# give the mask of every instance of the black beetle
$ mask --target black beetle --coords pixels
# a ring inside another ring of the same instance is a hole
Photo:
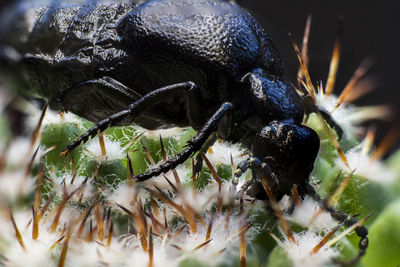
[[[177,126],[191,126],[199,132],[190,142],[185,150],[161,166],[137,177],[138,180],[145,180],[175,167],[203,147],[204,143],[211,144],[215,139],[212,133],[217,132],[220,138],[233,142],[240,142],[251,149],[254,155],[270,165],[281,181],[275,192],[278,198],[289,191],[293,183],[304,184],[308,177],[319,149],[319,138],[315,132],[302,124],[304,113],[303,102],[301,98],[284,78],[279,54],[270,37],[250,14],[231,1],[195,0],[156,0],[152,1],[125,1],[115,2],[89,1],[85,4],[73,4],[80,1],[23,1],[3,18],[1,34],[1,59],[11,65],[20,87],[29,88],[29,93],[47,100],[53,109],[72,112],[99,124],[68,147],[69,151],[98,132],[112,125],[136,123],[148,129]]]
[[[4,69],[12,71],[13,83],[29,89],[27,93],[47,100],[53,109],[72,112],[87,119],[97,122],[97,125],[66,148],[66,153],[112,125],[122,125],[134,122],[148,129],[156,129],[175,126],[191,126],[199,132],[189,141],[185,149],[164,164],[136,177],[139,182],[173,169],[198,151],[212,144],[217,133],[220,138],[233,142],[240,142],[251,150],[253,157],[239,165],[236,177],[247,168],[253,168],[253,180],[244,187],[248,194],[260,199],[267,198],[259,179],[266,179],[275,197],[279,199],[285,194],[289,194],[293,185],[297,183],[300,193],[319,197],[308,182],[319,147],[319,137],[313,130],[302,124],[304,113],[303,100],[285,79],[279,54],[270,37],[253,17],[232,1],[222,0],[159,0],[143,1],[139,0],[101,1],[47,1],[23,1],[6,13],[2,18],[0,60]],[[364,253],[368,244],[367,232],[364,227],[357,227],[357,234],[361,236],[359,257]],[[330,208],[332,216],[348,225],[354,223],[354,219]]]

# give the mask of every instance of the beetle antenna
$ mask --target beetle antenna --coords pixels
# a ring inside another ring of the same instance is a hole
[[[362,225],[371,215],[366,216],[366,217],[359,221],[353,216],[350,216],[347,214],[330,206],[326,200],[322,200],[318,193],[317,193],[312,185],[308,183],[306,183],[305,189],[308,195],[310,195],[314,201],[318,202],[321,208],[329,212],[331,217],[343,224],[347,227],[349,227],[344,233],[346,234],[354,230],[360,238],[359,245],[359,252],[357,256],[350,260],[346,262],[337,262],[344,266],[349,266],[359,261],[360,258],[365,254],[368,247],[369,242],[368,237],[368,231],[365,226]],[[332,240],[328,243],[328,247],[332,245],[340,239],[341,237]]]

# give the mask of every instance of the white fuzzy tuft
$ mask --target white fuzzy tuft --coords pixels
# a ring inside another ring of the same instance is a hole
[[[318,106],[323,108],[330,113],[335,122],[339,124],[343,129],[345,135],[358,134],[360,133],[360,126],[362,123],[372,119],[376,119],[383,116],[385,111],[378,107],[359,107],[349,104],[343,104],[336,108],[336,105],[338,101],[338,97],[332,94],[331,95],[321,94],[317,94],[316,101]],[[370,113],[375,113],[375,117],[373,114]]]
[[[47,125],[52,124],[75,123],[78,125],[80,125],[82,121],[81,118],[70,112],[59,113],[48,108],[42,123],[42,128]],[[27,127],[30,129],[35,129],[39,121],[42,111],[35,106],[28,102],[27,105],[27,111],[30,116],[28,116],[27,121]]]
[[[143,128],[139,126],[136,126],[138,132],[144,132],[144,136],[146,136],[150,138],[157,139],[160,137],[161,134],[162,138],[167,138],[171,137],[176,138],[180,137],[180,134],[184,132],[187,129],[183,128],[175,127],[171,128],[154,130],[148,130]]]
[[[132,184],[128,183],[120,183],[118,187],[115,191],[107,193],[108,199],[109,202],[116,203],[125,207],[128,208],[134,204],[133,202],[135,193],[137,190]]]
[[[321,211],[319,207],[317,202],[307,197],[301,202],[301,204],[296,207],[292,215],[287,218],[291,220],[302,226],[314,231],[319,232],[327,232],[334,228],[339,223],[331,217],[329,213],[325,211]]]
[[[94,137],[90,141],[86,143],[85,148],[89,151],[90,151],[89,155],[94,155],[96,160],[101,163],[107,162],[119,159],[122,159],[126,157],[126,154],[121,147],[119,142],[110,140],[107,136],[104,136],[104,143],[106,151],[106,155],[102,155],[102,153],[98,136]]]
[[[87,177],[83,176],[76,175],[75,178],[70,172],[64,173],[66,172],[59,172],[61,173],[55,172],[51,177],[54,182],[52,191],[56,193],[61,196],[62,196],[65,189],[68,194],[70,194],[75,191],[75,193],[70,200],[75,201],[79,200],[84,201],[89,200],[93,197],[95,190],[94,186],[90,182],[91,179],[87,179]]]
[[[204,242],[207,232],[209,221],[207,221],[207,226],[204,227],[198,224],[199,227],[197,233],[190,233],[187,235],[180,235],[176,242],[182,248],[184,252],[180,257],[181,259],[188,258],[193,258],[210,266],[215,266],[224,261],[224,253],[231,253],[233,248],[237,252],[239,245],[239,235],[236,234],[239,229],[244,225],[244,221],[242,217],[235,216],[231,216],[227,225],[225,216],[218,216],[213,220],[210,238],[212,241],[199,250],[193,251],[193,249]],[[251,240],[252,233],[248,232],[247,235],[247,240]],[[225,249],[227,250],[222,254],[218,253]],[[179,251],[176,251],[178,256]]]
[[[145,186],[146,187],[152,188],[155,186],[162,190],[164,190],[171,191],[172,189],[165,177],[167,177],[170,182],[174,185],[176,186],[175,178],[172,170],[168,172],[154,177],[141,183],[141,185]],[[185,183],[190,175],[190,168],[182,164],[176,167],[175,170],[181,182],[181,183]],[[152,165],[148,168],[152,169],[163,163],[161,160],[160,162],[155,165]]]
[[[72,123],[81,124],[81,119],[77,116],[74,114],[70,112],[66,112],[61,114],[50,109],[46,111],[46,115],[44,118],[42,127],[43,126],[50,124],[55,124]]]
[[[19,170],[22,166],[27,166],[27,165],[31,159],[32,154],[31,156],[29,153],[31,149],[31,141],[27,138],[20,137],[20,138],[15,139],[10,145],[8,149],[7,156],[7,166],[10,168],[16,167],[16,165]]]
[[[340,255],[336,248],[323,246],[317,253],[311,254],[311,252],[316,245],[324,238],[312,231],[305,231],[300,233],[295,233],[293,234],[296,241],[295,243],[288,241],[290,240],[285,239],[282,246],[287,252],[289,257],[292,261],[294,267],[305,267],[303,266],[311,267],[332,266],[332,259]]]
[[[362,150],[364,145],[361,143],[347,152],[346,156],[349,165],[351,169],[347,166],[339,159],[337,159],[337,163],[340,168],[346,169],[350,172],[353,170],[355,170],[354,174],[361,176],[373,182],[388,185],[392,184],[396,179],[397,176],[396,173],[384,165],[382,161],[376,160],[371,160],[370,156],[363,153]]]
[[[235,168],[244,158],[241,155],[245,153],[246,150],[237,143],[236,144],[232,144],[228,142],[220,140],[217,140],[211,147],[211,151],[207,151],[206,155],[210,162],[215,166],[221,165],[222,164],[230,166],[231,164],[231,154]]]
[[[20,171],[16,172],[4,172],[0,173],[0,203],[14,202],[16,200],[21,196],[25,196],[29,194],[35,190],[35,182],[32,178],[26,179],[24,171]]]
[[[15,232],[10,221],[0,221],[2,230],[0,234],[0,239],[7,242],[7,247],[6,247],[3,255],[6,255],[8,261],[7,261],[6,266],[26,266],[28,265],[33,267],[46,266],[53,266],[57,263],[51,259],[57,259],[58,252],[56,249],[49,251],[50,247],[54,244],[54,242],[60,238],[59,233],[50,233],[43,225],[40,229],[38,240],[32,240],[32,222],[29,228],[25,226],[30,222],[32,215],[30,211],[26,211],[24,212],[14,212],[14,217],[25,245],[26,250],[23,250],[15,236]]]

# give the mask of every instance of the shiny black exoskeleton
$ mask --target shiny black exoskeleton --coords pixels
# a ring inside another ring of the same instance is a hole
[[[241,171],[252,167],[254,179],[247,187],[248,194],[263,200],[266,196],[259,179],[266,179],[277,199],[289,193],[294,183],[302,194],[309,194],[308,179],[319,149],[319,137],[313,130],[302,124],[304,113],[303,101],[284,77],[279,54],[270,37],[253,17],[232,1],[222,0],[123,0],[115,1],[41,0],[37,1],[23,1],[4,13],[1,24],[0,37],[0,59],[3,72],[10,72],[13,86],[24,88],[26,94],[47,100],[53,109],[72,112],[97,123],[95,127],[79,138],[66,149],[66,153],[108,127],[134,122],[148,129],[168,128],[174,126],[191,126],[199,132],[179,154],[158,167],[136,177],[140,182],[170,170],[215,141],[215,132],[221,138],[233,142],[240,142],[249,148],[257,164],[250,160],[238,166]]]
[[[97,127],[71,145],[69,150],[110,125],[136,123],[148,129],[178,126],[191,126],[200,132],[183,152],[160,167],[138,176],[137,180],[144,180],[173,168],[206,145],[212,143],[215,131],[224,140],[242,143],[251,149],[254,156],[269,164],[281,182],[275,191],[278,198],[288,192],[293,183],[301,185],[307,181],[319,148],[319,138],[315,132],[302,124],[304,112],[302,99],[284,78],[279,54],[270,37],[252,16],[231,1],[213,0],[90,1],[78,5],[79,0],[59,1],[23,1],[4,13],[0,35],[1,57],[6,70],[12,70],[14,81],[30,95],[46,99],[53,109],[71,112],[98,123]]]

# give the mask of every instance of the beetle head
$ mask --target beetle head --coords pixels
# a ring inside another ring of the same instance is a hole
[[[278,180],[279,186],[272,188],[277,199],[289,193],[294,183],[302,187],[309,178],[312,169],[319,150],[320,142],[319,138],[316,132],[307,126],[294,124],[295,123],[284,121],[274,121],[260,130],[253,141],[251,149],[253,155],[262,161],[267,163]],[[258,193],[254,193],[259,198],[264,198],[258,194],[266,194],[261,186],[256,186]]]

